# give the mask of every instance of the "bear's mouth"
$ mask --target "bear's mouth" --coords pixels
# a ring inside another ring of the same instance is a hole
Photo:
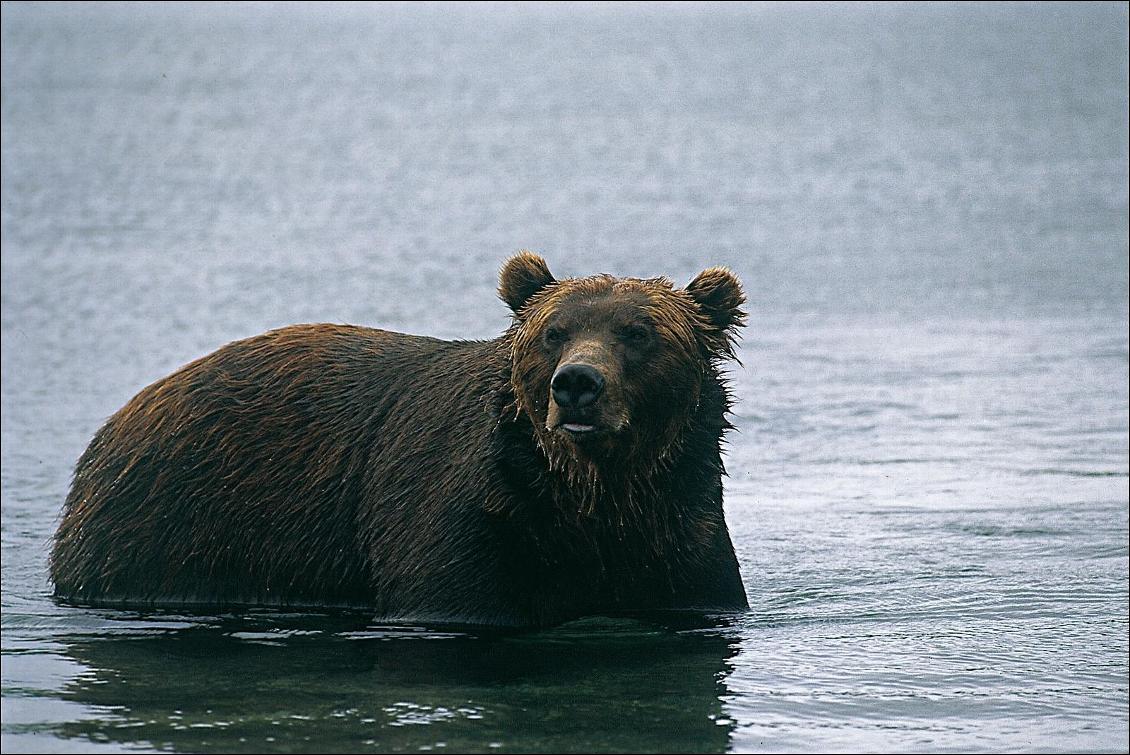
[[[596,431],[596,426],[592,424],[569,422],[565,422],[558,426],[561,429],[573,435],[582,435]]]
[[[582,442],[602,436],[605,428],[593,418],[575,416],[566,418],[559,418],[557,422],[546,425],[550,431],[564,436],[575,442]]]

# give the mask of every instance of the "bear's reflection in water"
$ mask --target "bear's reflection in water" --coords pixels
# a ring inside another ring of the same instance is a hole
[[[105,713],[63,725],[55,732],[63,737],[184,751],[266,752],[273,751],[412,751],[434,749],[451,752],[726,751],[732,729],[721,702],[735,641],[722,620],[688,616],[585,620],[535,634],[486,635],[428,629],[376,627],[349,617],[289,617],[260,614],[198,623],[156,633],[133,621],[127,634],[72,639],[66,652],[90,670],[70,682],[65,696]]]

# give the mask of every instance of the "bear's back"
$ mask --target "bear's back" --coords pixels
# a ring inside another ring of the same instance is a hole
[[[419,415],[442,410],[450,395],[477,390],[487,342],[450,342],[353,326],[305,325],[288,327],[227,345],[147,387],[105,423],[79,461],[51,561],[57,596],[85,602],[150,605],[262,605],[370,607],[374,602],[367,556],[357,530],[357,516],[373,465],[404,452],[388,448],[428,421]]]

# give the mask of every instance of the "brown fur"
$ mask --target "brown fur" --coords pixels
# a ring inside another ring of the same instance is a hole
[[[741,288],[730,272],[712,267],[681,291],[665,279],[618,279],[605,275],[556,282],[542,258],[527,252],[510,259],[500,275],[499,295],[515,312],[513,324],[498,340],[452,343],[352,326],[299,325],[230,344],[143,390],[101,428],[79,461],[50,564],[58,596],[77,602],[132,605],[354,607],[372,610],[382,619],[534,626],[592,613],[659,608],[742,608],[746,602],[722,512],[720,443],[729,402],[717,367],[733,355],[733,331],[743,323]],[[602,432],[578,438],[564,431],[549,383],[558,365],[573,362],[591,365],[605,376],[605,390],[590,418]]]

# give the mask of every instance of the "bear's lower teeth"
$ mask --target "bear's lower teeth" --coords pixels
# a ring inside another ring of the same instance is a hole
[[[565,423],[561,426],[566,430],[572,432],[588,432],[594,429],[594,425],[587,425],[579,424]]]

